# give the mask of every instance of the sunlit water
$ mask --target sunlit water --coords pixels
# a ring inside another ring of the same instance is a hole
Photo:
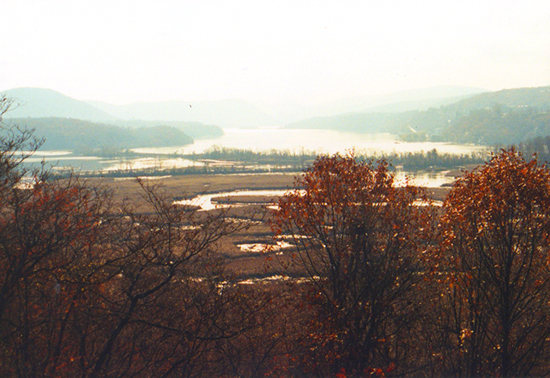
[[[160,169],[180,168],[194,166],[200,166],[204,163],[182,158],[176,155],[183,154],[202,153],[215,146],[240,149],[246,149],[254,151],[285,150],[292,153],[311,152],[330,154],[338,152],[342,153],[354,149],[358,154],[377,155],[395,153],[429,151],[436,149],[439,153],[466,154],[484,150],[483,146],[428,142],[399,142],[394,135],[384,133],[378,134],[359,134],[329,130],[307,130],[272,128],[263,129],[225,129],[225,135],[217,138],[197,140],[193,145],[156,148],[138,148],[131,150],[144,156],[130,159],[120,158],[110,159],[94,156],[77,156],[67,151],[40,151],[26,161],[36,165],[43,161],[54,166],[54,169],[65,169],[71,167],[78,171],[94,171],[133,170],[151,168]]]
[[[399,142],[395,136],[387,133],[373,134],[360,134],[330,130],[313,130],[270,128],[263,129],[224,129],[225,135],[219,138],[198,140],[193,145],[178,147],[152,148],[144,148],[134,149],[135,152],[153,154],[164,153],[169,154],[176,153],[180,154],[201,153],[214,146],[220,146],[229,148],[246,149],[254,151],[268,151],[272,149],[285,150],[296,153],[307,151],[330,154],[338,152],[343,153],[351,149],[355,149],[359,153],[373,154],[390,153],[429,151],[435,149],[441,153],[466,154],[476,151],[483,150],[483,146],[430,142]]]
[[[286,189],[276,189],[274,190],[239,190],[224,192],[202,194],[192,198],[175,201],[174,204],[188,206],[196,206],[207,211],[219,208],[240,206],[239,202],[231,201],[228,203],[218,203],[215,198],[229,198],[237,196],[258,196],[267,197],[271,196],[275,202],[277,197],[282,196],[290,190]],[[394,172],[395,180],[396,185],[403,185],[407,182],[413,185],[423,186],[428,188],[439,187],[445,184],[450,184],[454,181],[454,177],[448,175],[447,171],[433,172],[419,172],[409,173],[401,171]]]

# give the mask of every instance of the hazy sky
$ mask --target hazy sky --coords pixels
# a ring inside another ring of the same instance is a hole
[[[53,89],[80,100],[100,100],[121,104],[137,101],[193,100],[237,98],[262,101],[293,101],[310,103],[344,97],[387,93],[401,90],[442,85],[474,86],[494,90],[506,88],[550,85],[550,0],[405,0],[401,1],[361,0],[308,1],[220,0],[3,0],[1,5],[0,62],[0,91],[18,87],[41,87]]]

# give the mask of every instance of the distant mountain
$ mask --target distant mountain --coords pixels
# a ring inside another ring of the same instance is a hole
[[[331,129],[361,133],[374,133],[385,132],[401,135],[404,140],[434,140],[464,143],[501,144],[517,143],[529,138],[550,135],[550,87],[540,87],[538,88],[518,88],[480,94],[445,105],[424,110],[414,110],[399,112],[365,112],[342,114],[325,117],[315,117],[286,125],[287,128],[312,128]],[[375,109],[384,109],[383,106]]]
[[[327,115],[341,113],[359,112],[361,113],[374,111],[378,107],[394,107],[398,104],[409,103],[416,103],[418,107],[414,107],[406,110],[416,110],[430,106],[437,106],[441,100],[451,98],[460,98],[464,96],[470,96],[488,91],[485,89],[472,87],[450,86],[438,86],[425,88],[407,90],[381,95],[349,98],[331,102],[324,104],[320,107]],[[318,115],[324,115],[319,112]]]
[[[477,109],[491,108],[497,105],[501,105],[512,108],[526,107],[542,109],[550,109],[550,86],[544,87],[506,89],[498,91],[485,93],[470,97],[447,106],[448,110],[465,112]]]
[[[114,121],[116,117],[87,103],[74,99],[63,94],[50,89],[36,88],[18,88],[1,92],[6,96],[12,98],[16,103],[11,107],[9,112],[4,115],[5,118],[12,118],[29,117],[33,118],[52,117],[57,117],[72,118],[99,122]]]
[[[278,120],[280,126],[309,119],[315,117],[329,117],[344,114],[374,112],[400,112],[414,110],[421,110],[436,106],[445,105],[476,94],[487,92],[485,89],[470,87],[448,86],[439,86],[398,92],[381,95],[359,96],[340,99],[313,106],[305,106],[294,103],[285,103],[271,104],[261,103],[255,104],[262,110]]]
[[[430,99],[405,101],[387,104],[385,105],[377,106],[366,109],[362,112],[371,113],[369,112],[388,113],[395,113],[413,111],[421,111],[436,107],[444,106],[452,104],[464,99],[470,98],[476,94],[470,94],[462,96],[449,97]]]
[[[220,137],[224,135],[223,129],[215,125],[208,125],[198,122],[174,121],[153,121],[131,120],[119,120],[113,123],[113,124],[127,128],[143,128],[159,126],[168,126],[182,131],[194,139],[213,138]]]
[[[99,103],[103,109],[86,102],[77,100],[50,89],[34,88],[16,88],[1,93],[15,101],[14,105],[3,117],[7,118],[69,118],[131,128],[161,126],[170,126],[180,130],[193,138],[217,137],[223,135],[223,130],[218,126],[180,120],[176,121],[164,121],[174,117],[170,114],[162,114],[161,108],[156,114],[157,118],[151,116],[151,120],[140,120],[137,113],[132,115],[120,112],[121,106]]]
[[[443,86],[411,90],[376,96],[364,96],[341,99],[314,106],[308,106],[290,102],[272,104],[259,102],[251,102],[239,100],[205,101],[196,102],[192,101],[143,102],[124,105],[116,105],[103,102],[90,102],[88,103],[107,112],[121,119],[129,120],[138,119],[143,120],[194,121],[226,127],[249,128],[284,125],[313,117],[331,116],[344,113],[374,111],[395,112],[426,109],[430,107],[444,105],[487,90],[470,87]]]
[[[79,101],[49,89],[31,88],[19,88],[3,92],[8,96],[16,99],[20,106],[8,113],[7,117],[64,117],[117,124],[128,121],[154,121],[155,125],[168,122],[192,122],[225,127],[250,128],[281,125],[313,117],[330,116],[344,113],[374,111],[391,112],[424,109],[430,106],[438,106],[453,97],[476,94],[483,90],[478,88],[446,86],[404,91],[378,96],[367,96],[342,99],[315,106],[304,106],[292,103],[272,104],[255,103],[241,100],[144,102],[125,105],[116,105],[103,102],[87,102]]]
[[[476,95],[449,105],[419,113],[415,118],[423,120],[412,127],[417,131],[443,140],[464,143],[501,144],[516,143],[521,142],[529,138],[550,135],[549,115],[550,111],[550,87],[522,88],[508,89]]]
[[[409,131],[402,125],[407,124],[410,126],[411,118],[415,118],[415,114],[420,113],[431,108],[454,103],[464,98],[469,98],[470,96],[455,97],[436,99],[430,99],[393,103],[370,108],[363,112],[339,114],[331,116],[314,117],[287,124],[284,128],[333,129],[361,133],[378,133],[383,132],[400,134]]]
[[[459,143],[475,143],[491,145],[505,145],[521,143],[530,139],[549,136],[550,134],[550,112],[534,112],[530,110],[519,108],[510,108],[503,106],[493,108],[472,110],[471,112],[448,123],[448,126],[439,132],[439,136],[441,140]]]
[[[126,105],[116,105],[100,102],[90,102],[90,104],[122,119],[131,120],[144,120],[149,121],[153,120],[198,122],[206,124],[211,124],[218,125],[222,127],[245,128],[268,126],[278,124],[276,118],[263,111],[252,103],[242,100],[221,100],[219,101],[203,101],[197,102],[177,101],[155,102],[146,102],[134,103]]]
[[[284,125],[289,128],[320,128],[363,133],[386,132],[401,135],[404,140],[435,140],[474,143],[519,143],[524,138],[532,138],[550,134],[550,128],[546,116],[550,110],[550,87],[508,89],[495,92],[482,92],[480,88],[458,87],[435,87],[405,91],[379,96],[369,96],[338,100],[319,106],[302,106],[290,103],[273,105],[260,104],[239,100],[189,102],[179,101],[136,103],[125,105],[115,105],[99,102],[85,103],[48,89],[22,88],[7,91],[3,93],[20,104],[4,116],[15,117],[45,118],[53,116],[86,120],[102,124],[131,128],[162,126],[175,128],[195,138],[220,136],[223,132],[219,126],[243,128]],[[282,124],[282,120],[293,121]]]

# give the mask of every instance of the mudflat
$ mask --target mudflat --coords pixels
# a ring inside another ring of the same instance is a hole
[[[154,187],[157,194],[164,197],[168,201],[193,198],[201,194],[208,194],[241,190],[278,190],[293,189],[296,177],[299,173],[294,174],[228,174],[206,175],[159,176],[141,177],[139,183],[135,177],[119,178],[92,178],[85,180],[91,185],[97,185],[113,191],[115,199],[128,201],[143,212],[154,211],[144,198],[144,191],[141,185]],[[239,204],[230,210],[229,216],[246,221],[254,221],[251,227],[224,238],[219,242],[218,249],[219,256],[224,260],[228,269],[234,273],[236,277],[241,279],[266,277],[280,274],[277,264],[270,262],[272,257],[277,257],[278,247],[272,237],[272,233],[269,225],[270,211],[265,206],[277,201],[276,196],[253,196],[244,194],[230,198],[216,197],[212,200],[221,205],[228,204]],[[443,200],[450,189],[449,187],[427,188],[429,196],[435,200]],[[255,220],[258,214],[262,214],[260,221]]]
[[[238,190],[293,189],[296,176],[300,173],[293,174],[227,174],[203,175],[157,176],[139,177],[141,184],[156,187],[157,191],[168,199],[189,199],[201,194],[224,192]],[[134,176],[121,178],[92,178],[85,180],[90,184],[112,189],[116,197],[120,199],[125,198],[136,204],[145,205],[142,197],[143,191],[140,184]]]
[[[201,194],[207,194],[240,190],[266,190],[271,189],[275,190],[294,189],[296,177],[301,173],[277,174],[262,173],[260,174],[229,174],[165,176],[153,176],[139,177],[143,185],[153,186],[168,199],[189,199]],[[136,177],[129,176],[122,178],[92,178],[85,180],[94,185],[100,185],[113,190],[117,198],[123,198],[143,204],[143,191]],[[448,186],[438,188],[427,188],[428,192],[432,199],[442,201],[450,189]],[[256,196],[247,197],[243,194],[243,198],[239,198],[239,202],[265,202]]]

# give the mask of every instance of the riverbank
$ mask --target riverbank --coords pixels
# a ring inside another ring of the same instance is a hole
[[[287,174],[234,174],[169,176],[141,176],[142,184],[157,187],[157,192],[170,202],[194,198],[202,194],[213,194],[212,203],[233,206],[227,216],[249,222],[251,227],[226,237],[219,241],[219,252],[227,267],[239,279],[261,278],[275,276],[280,273],[270,264],[266,264],[266,257],[271,255],[275,256],[280,249],[285,247],[274,243],[271,230],[268,223],[269,213],[263,212],[268,205],[277,201],[277,195],[250,195],[244,192],[230,198],[216,194],[239,191],[290,190],[294,188],[295,177],[299,173]],[[116,200],[127,200],[136,206],[140,212],[151,212],[155,210],[143,197],[144,192],[135,178],[130,176],[117,178],[87,178],[87,182],[92,185],[99,185],[113,191]],[[443,201],[451,187],[426,188],[432,200]]]
[[[157,186],[160,191],[167,199],[176,200],[189,199],[201,194],[208,194],[241,190],[281,190],[293,188],[296,173],[284,174],[276,174],[264,173],[262,174],[230,174],[169,176],[141,176],[141,181],[146,185]],[[126,199],[141,206],[148,206],[142,197],[143,191],[134,176],[114,178],[110,177],[94,178],[86,178],[87,182],[93,185],[100,185],[113,191],[117,199]]]
[[[142,182],[147,185],[158,186],[164,196],[174,200],[190,199],[202,194],[211,194],[244,190],[254,191],[259,190],[289,190],[294,188],[295,177],[300,173],[263,173],[259,174],[229,174],[170,176],[140,176]],[[119,199],[126,198],[134,203],[145,204],[141,196],[143,192],[135,177],[127,176],[128,177],[87,178],[86,181],[93,185],[101,185],[112,190]],[[450,188],[446,187],[426,188],[434,200],[443,201]],[[239,202],[267,202],[260,196],[248,196],[244,192],[239,198]],[[274,196],[265,196],[272,200]]]

